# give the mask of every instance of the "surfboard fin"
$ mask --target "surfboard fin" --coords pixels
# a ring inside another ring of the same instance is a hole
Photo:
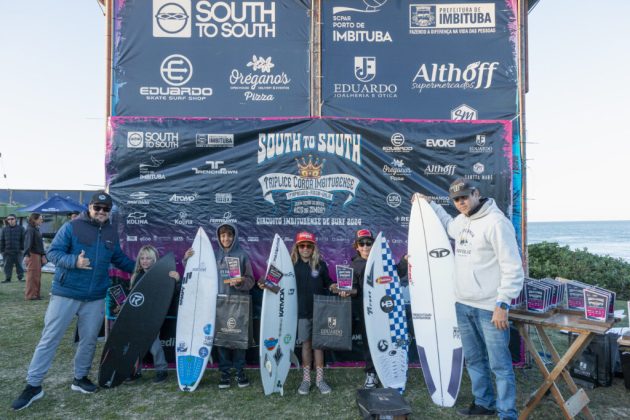
[[[293,351],[290,354],[290,359],[291,363],[292,363],[296,366],[299,371],[300,367],[300,363],[297,357]]]

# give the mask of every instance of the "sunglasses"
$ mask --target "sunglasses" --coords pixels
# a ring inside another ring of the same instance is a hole
[[[369,247],[373,245],[373,242],[371,241],[361,241],[356,244],[360,247]]]
[[[311,244],[300,244],[299,243],[298,248],[303,249],[311,249],[315,247]]]
[[[108,213],[106,212],[110,212],[111,208],[106,206],[94,205],[92,205],[92,207],[95,212],[99,212],[102,211]]]
[[[453,201],[456,202],[456,203],[469,198],[469,195],[465,195],[467,196],[461,196],[453,198]]]

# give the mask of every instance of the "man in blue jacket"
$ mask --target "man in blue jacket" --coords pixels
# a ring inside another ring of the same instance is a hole
[[[26,387],[12,405],[13,410],[20,410],[27,407],[34,401],[43,397],[44,393],[41,385],[46,374],[52,363],[56,350],[68,327],[76,314],[80,340],[74,357],[74,380],[70,388],[74,391],[93,394],[97,388],[88,378],[95,351],[98,333],[104,318],[104,301],[110,282],[108,269],[111,264],[126,272],[132,272],[135,263],[122,252],[116,230],[108,220],[112,206],[112,198],[104,192],[97,192],[91,199],[88,211],[76,219],[63,225],[56,235],[48,251],[47,258],[57,266],[52,285],[51,296],[45,317],[45,326],[40,340],[36,348],[28,370]]]

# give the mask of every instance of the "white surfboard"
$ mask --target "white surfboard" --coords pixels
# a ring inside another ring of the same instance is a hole
[[[200,227],[197,233],[192,246],[194,254],[187,262],[180,295],[176,334],[176,361],[179,386],[181,390],[191,392],[195,390],[203,376],[212,347],[215,331],[216,302],[218,289],[218,276],[215,255],[209,239],[204,230]]]
[[[269,395],[277,391],[283,396],[283,387],[290,368],[292,356],[294,352],[297,328],[297,297],[296,280],[289,252],[280,236],[276,234],[273,240],[273,244],[268,261],[267,274],[272,264],[282,275],[278,284],[280,291],[276,294],[269,290],[264,290],[261,314],[260,341],[260,369],[262,382],[265,395]]]
[[[454,279],[454,255],[447,235],[436,213],[424,199],[413,201],[410,215],[408,241],[409,284],[413,322],[417,348],[427,388],[434,403],[444,407],[452,407],[456,401],[460,386],[463,364],[463,356],[462,345],[455,312]]]
[[[407,358],[408,338],[408,331],[403,297],[394,259],[384,236],[380,232],[374,243],[366,264],[363,289],[363,299],[366,333],[370,351],[375,368],[379,378],[384,387],[398,389],[401,393],[405,390],[408,362]]]

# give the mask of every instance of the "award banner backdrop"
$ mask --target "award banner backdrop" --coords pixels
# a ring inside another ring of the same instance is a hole
[[[262,275],[274,234],[281,234],[290,249],[297,231],[313,231],[334,279],[336,265],[347,265],[355,252],[351,246],[355,231],[360,228],[383,231],[397,260],[405,254],[410,200],[413,191],[426,194],[455,214],[447,195],[448,186],[456,176],[475,180],[483,195],[495,198],[499,207],[507,214],[511,214],[512,134],[510,121],[476,121],[472,122],[328,119],[163,119],[115,117],[110,120],[106,170],[111,193],[115,200],[123,250],[133,256],[143,244],[151,243],[163,253],[173,250],[180,258],[190,245],[199,226],[204,227],[216,247],[216,228],[227,221],[238,225],[240,243],[249,254],[257,277]]]

